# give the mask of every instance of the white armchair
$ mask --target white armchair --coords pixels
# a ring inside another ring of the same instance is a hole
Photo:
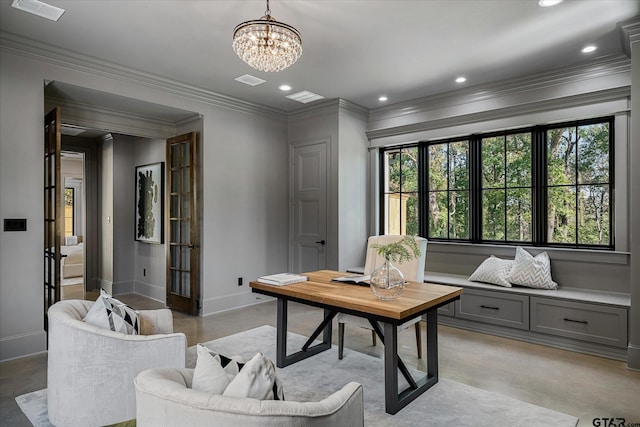
[[[181,368],[185,366],[187,340],[183,333],[173,333],[173,321],[171,311],[167,309],[155,310],[144,310],[140,312],[140,332],[154,335],[129,335],[100,328],[82,321],[92,305],[93,301],[75,300],[57,302],[48,309],[49,334],[48,361],[48,411],[50,422],[58,427],[73,426],[102,426],[132,419],[136,417],[134,378],[145,369],[155,367],[170,367]]]
[[[211,394],[191,389],[194,369],[184,369],[151,369],[143,371],[135,379],[137,407],[136,425],[139,427],[186,426],[196,427],[223,426],[229,427],[242,426],[278,427],[319,426],[364,427],[364,409],[362,385],[352,382],[319,402],[302,402],[275,400],[262,400]]]
[[[427,243],[427,239],[415,236],[415,240],[420,250],[420,256],[403,263],[394,263],[394,266],[400,270],[406,280],[421,282],[424,280],[424,273],[426,257]],[[364,275],[370,275],[375,269],[383,264],[384,258],[378,254],[376,249],[371,247],[374,244],[384,245],[397,242],[406,236],[400,235],[382,235],[368,237]],[[376,335],[367,319],[360,317],[343,313],[337,314],[338,330],[338,355],[339,359],[343,359],[344,338],[345,324],[350,324],[371,330],[372,339],[373,345],[376,345]],[[422,357],[421,331],[419,321],[422,319],[418,317],[400,325],[398,329],[406,329],[413,325],[415,330],[418,358]]]

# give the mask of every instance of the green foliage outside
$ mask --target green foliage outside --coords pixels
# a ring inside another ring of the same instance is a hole
[[[469,180],[469,144],[467,140],[448,143],[436,144],[428,147],[429,165],[429,189],[428,193],[429,213],[429,237],[457,239],[468,239],[470,235],[469,212],[470,203]]]
[[[610,229],[609,206],[610,202],[609,185],[609,127],[607,123],[575,127],[554,129],[547,132],[548,217],[547,238],[550,243],[570,243],[604,245],[610,245]]]
[[[591,125],[552,129],[547,132],[547,242],[587,245],[609,245],[611,240],[610,231],[610,183],[609,124],[605,122]],[[481,165],[481,204],[482,208],[481,237],[486,241],[532,242],[533,236],[533,216],[532,133],[516,133],[480,139]],[[426,191],[428,207],[428,237],[450,239],[470,239],[470,197],[469,140],[431,144],[427,147],[428,169],[428,187]],[[399,219],[406,228],[404,234],[417,235],[419,231],[418,204],[419,200],[418,175],[418,146],[385,151],[385,200],[388,209],[390,195],[399,195],[404,204]],[[387,209],[387,225],[398,218],[390,219]]]
[[[395,193],[407,196],[406,201],[406,208],[402,213],[400,220],[406,228],[404,234],[411,235],[417,235],[419,231],[418,204],[418,147],[411,147],[386,152],[386,165],[387,165],[385,194]]]
[[[481,139],[482,173],[482,240],[531,242],[532,214],[532,199],[531,156],[532,150],[530,133],[525,133],[485,138]]]

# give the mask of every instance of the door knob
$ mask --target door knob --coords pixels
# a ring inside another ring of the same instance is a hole
[[[323,246],[324,246],[326,242],[325,242],[324,238],[323,240],[317,241],[315,243],[319,244]]]

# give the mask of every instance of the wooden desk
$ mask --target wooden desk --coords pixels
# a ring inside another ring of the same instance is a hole
[[[309,279],[308,281],[284,286],[274,286],[252,281],[250,285],[253,291],[277,298],[277,324],[276,363],[278,367],[282,368],[331,348],[332,330],[332,321],[339,311],[367,318],[385,346],[384,352],[385,366],[385,408],[387,413],[394,414],[438,382],[437,327],[437,308],[459,298],[464,288],[442,285],[413,282],[407,284],[403,293],[396,301],[383,301],[376,298],[368,287],[332,282],[333,278],[342,276],[347,273],[327,270],[304,273]],[[397,353],[398,340],[397,325],[424,314],[427,319],[426,335],[427,351],[427,375],[415,381]],[[287,301],[292,301],[323,308],[324,312],[324,319],[300,350],[290,355],[286,355],[287,319]],[[408,388],[399,393],[398,386],[398,369],[410,384]],[[322,331],[322,343],[310,346]]]

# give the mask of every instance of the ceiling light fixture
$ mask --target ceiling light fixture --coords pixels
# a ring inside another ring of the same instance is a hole
[[[384,102],[388,100],[389,99],[385,96],[381,96],[377,99],[381,102]]]
[[[283,84],[279,86],[279,89],[282,91],[288,91],[292,89],[291,85]]]
[[[592,45],[587,45],[589,46],[585,46],[582,50],[582,53],[590,53],[596,50],[597,48],[596,46]]]
[[[463,83],[467,81],[466,77],[461,76],[457,78],[456,77],[455,82],[459,83]]]
[[[236,26],[233,32],[233,49],[242,60],[255,69],[266,72],[279,71],[283,70],[295,63],[302,53],[302,42],[300,33],[292,26],[278,21],[270,15],[269,0],[266,1],[267,8],[264,16],[257,20],[246,21]]]

